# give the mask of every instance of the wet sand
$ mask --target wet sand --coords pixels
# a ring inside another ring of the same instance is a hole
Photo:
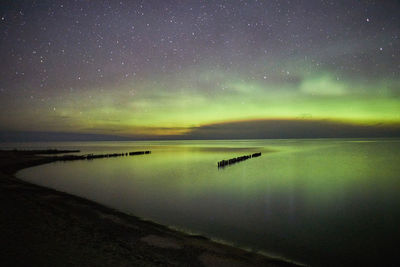
[[[38,186],[16,179],[15,174],[18,170],[28,167],[60,160],[56,157],[45,157],[28,152],[18,151],[0,151],[0,266],[296,266],[294,264],[237,248],[217,243],[200,236],[194,236],[172,230],[164,226],[122,213],[88,200],[51,189]]]

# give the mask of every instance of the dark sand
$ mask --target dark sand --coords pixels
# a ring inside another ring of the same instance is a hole
[[[143,220],[108,208],[91,201],[64,193],[27,183],[15,178],[14,174],[20,169],[50,162],[58,159],[47,157],[43,157],[30,153],[18,151],[0,151],[0,266],[7,266],[295,266],[292,264],[217,243],[202,237],[192,236],[169,229],[161,225]]]

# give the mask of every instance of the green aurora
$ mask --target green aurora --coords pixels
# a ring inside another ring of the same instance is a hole
[[[394,3],[373,7],[373,13],[363,12],[370,6],[352,1],[351,5],[361,6],[350,10],[339,4],[333,8],[317,1],[313,4],[306,2],[292,5],[254,2],[243,4],[227,4],[235,15],[216,8],[213,3],[199,7],[197,2],[187,3],[188,14],[167,3],[164,9],[155,9],[160,3],[151,1],[140,6],[116,7],[120,20],[98,17],[97,13],[107,13],[102,5],[95,4],[77,20],[64,20],[65,16],[76,15],[70,9],[55,7],[58,13],[51,18],[54,23],[49,24],[44,19],[49,15],[33,3],[31,8],[17,5],[22,11],[14,15],[12,8],[4,10],[1,31],[4,35],[0,46],[4,59],[1,64],[0,101],[0,126],[3,131],[57,132],[66,133],[111,135],[135,138],[169,138],[190,137],[191,132],[199,128],[238,122],[278,120],[295,121],[298,129],[298,122],[323,121],[335,124],[400,128],[400,85],[398,57],[399,37],[398,17],[392,11],[399,5]],[[295,15],[289,20],[286,14],[310,12],[311,16]],[[138,15],[132,15],[129,8],[146,10]],[[209,10],[205,13],[197,14],[199,9]],[[32,24],[28,27],[25,23],[28,19]],[[171,21],[170,12],[176,12]]]
[[[261,81],[249,79],[239,79],[226,73],[207,71],[199,75],[182,73],[173,79],[167,77],[156,80],[137,82],[133,80],[121,84],[116,88],[110,85],[99,88],[89,88],[83,91],[68,91],[61,95],[56,96],[48,103],[43,104],[40,98],[35,100],[29,99],[22,111],[16,114],[18,119],[7,117],[2,118],[10,128],[22,130],[26,128],[38,131],[50,128],[54,131],[65,132],[85,132],[128,136],[133,135],[177,135],[188,132],[191,128],[214,123],[263,119],[327,120],[365,125],[378,124],[400,124],[400,99],[395,94],[400,82],[389,79],[366,84],[354,81],[343,81],[328,73],[303,77],[294,82],[279,76],[280,82],[272,81],[267,77]]]

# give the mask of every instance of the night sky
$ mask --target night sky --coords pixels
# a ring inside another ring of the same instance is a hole
[[[304,137],[389,136],[400,135],[400,1],[366,1],[352,0],[318,1],[313,0],[237,1],[42,1],[2,1],[0,5],[0,129],[4,132],[49,132],[83,134],[115,135],[136,138],[223,138]]]

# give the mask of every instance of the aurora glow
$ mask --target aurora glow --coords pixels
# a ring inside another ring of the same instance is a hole
[[[331,2],[319,1],[152,1],[99,1],[95,2],[33,1],[4,1],[1,5],[0,37],[1,41],[0,84],[0,128],[6,131],[38,131],[106,134],[134,137],[159,137],[187,135],[199,127],[230,122],[266,120],[324,121],[369,126],[375,124],[400,127],[400,67],[399,63],[400,5],[398,1],[364,2],[352,0]]]

